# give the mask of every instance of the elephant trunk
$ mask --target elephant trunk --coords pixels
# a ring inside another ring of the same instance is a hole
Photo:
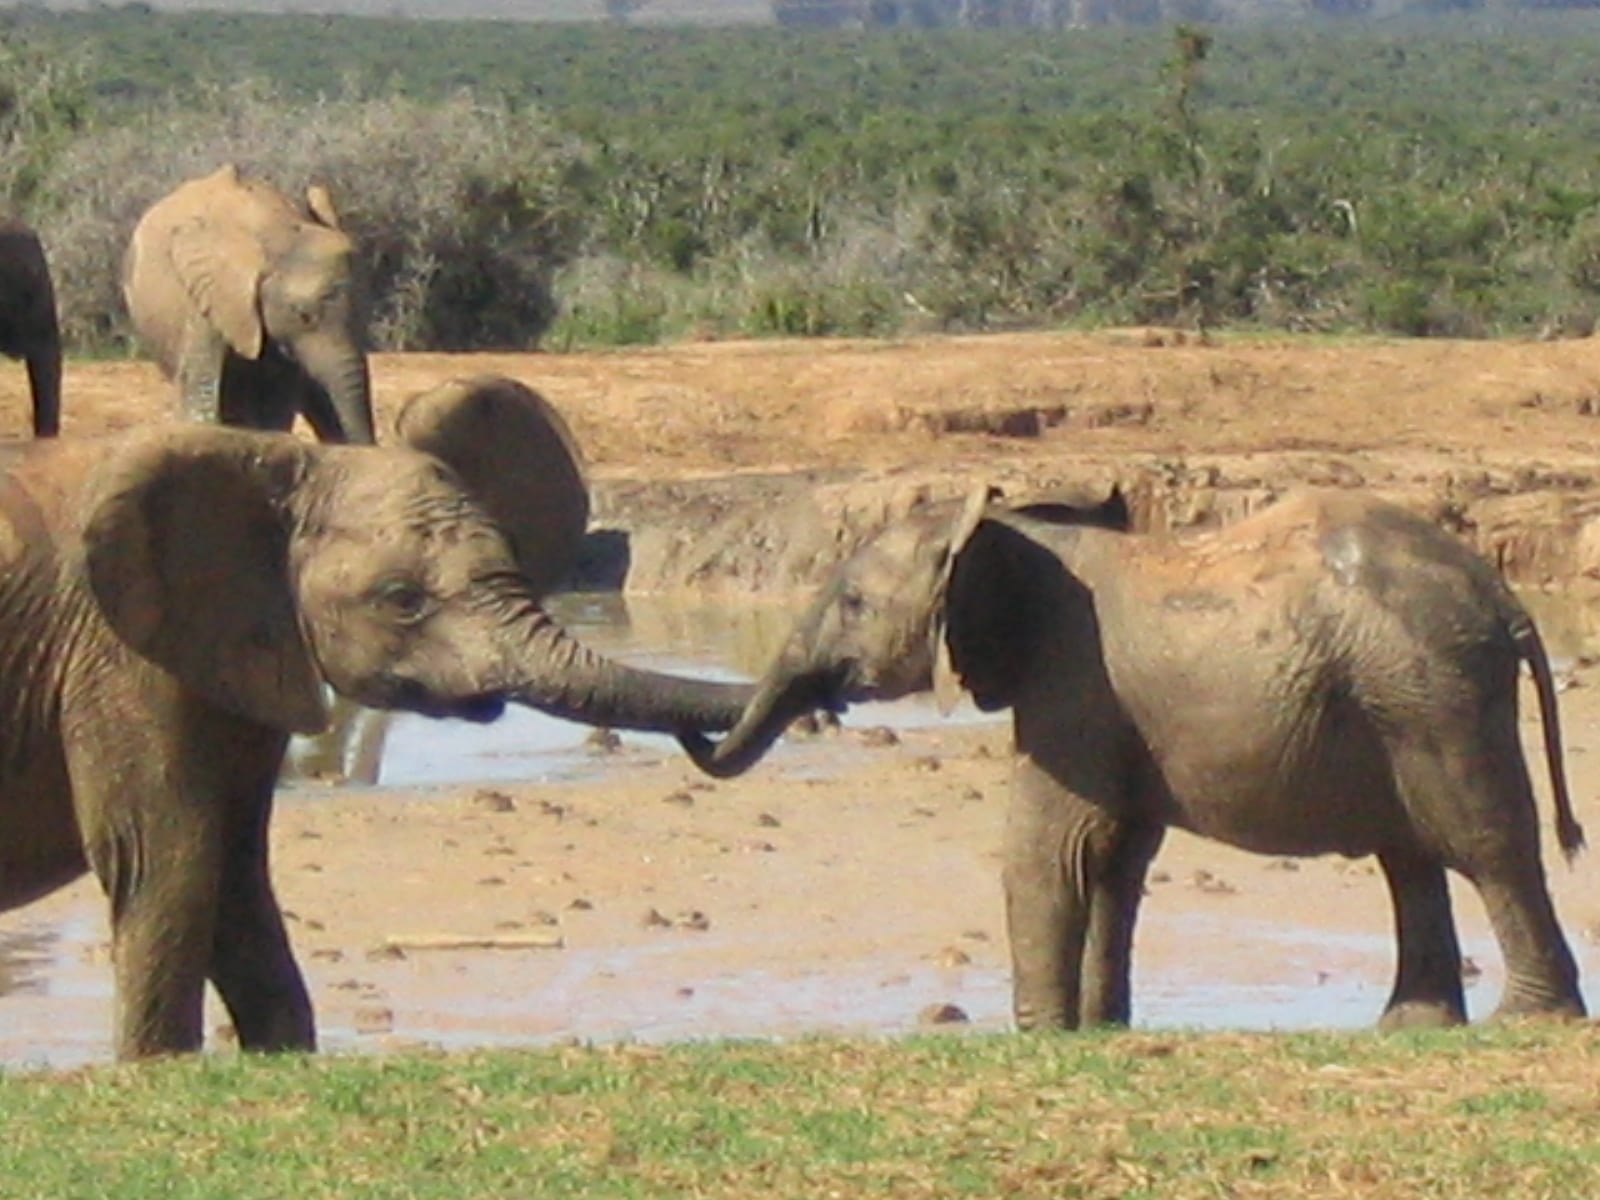
[[[508,698],[554,715],[601,727],[683,735],[695,731],[722,731],[734,727],[756,690],[749,684],[720,683],[662,674],[630,667],[606,658],[590,650],[541,610],[534,610],[532,631],[526,644],[517,650],[502,693]]]
[[[760,761],[794,720],[818,709],[838,709],[838,683],[834,672],[794,670],[781,658],[754,689],[754,695],[727,737],[714,743],[700,732],[681,733],[678,738],[684,750],[702,771],[716,778],[730,778],[744,773]]]
[[[32,399],[33,432],[35,437],[54,437],[59,433],[62,356],[59,341],[52,338],[49,343],[28,354],[26,361]]]
[[[321,441],[362,445],[375,445],[375,425],[372,411],[370,377],[366,357],[355,339],[343,334],[337,336],[319,335],[302,337],[294,345],[295,358],[326,395],[326,412],[307,411],[305,415]],[[318,404],[323,397],[316,397],[311,403]]]

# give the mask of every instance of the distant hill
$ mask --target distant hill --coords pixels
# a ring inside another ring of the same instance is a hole
[[[474,19],[543,22],[587,22],[607,20],[607,6],[604,0],[242,0],[160,0],[148,4],[139,0],[125,7],[143,7],[163,11],[211,11],[236,13],[329,14],[422,19]],[[772,24],[772,9],[769,0],[641,0],[628,0],[630,23],[726,25]],[[61,11],[121,5],[46,2],[21,5],[0,5],[0,9],[26,7]]]

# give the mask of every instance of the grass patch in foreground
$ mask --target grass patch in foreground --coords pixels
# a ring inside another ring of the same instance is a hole
[[[1430,1035],[952,1035],[879,1042],[828,1040],[591,1048],[452,1056],[273,1058],[210,1057],[65,1074],[0,1076],[0,1194],[36,1197],[202,1198],[517,1197],[1051,1197],[1379,1196],[1528,1198],[1600,1195],[1600,1033],[1579,1024],[1480,1028]]]

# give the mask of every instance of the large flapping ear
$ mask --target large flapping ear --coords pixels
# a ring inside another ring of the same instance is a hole
[[[235,228],[203,216],[194,216],[178,224],[171,233],[171,258],[177,276],[196,307],[238,354],[254,361],[263,350],[264,332],[259,310],[259,288],[266,269],[265,253],[259,241],[246,230]]]
[[[943,703],[965,687],[980,710],[989,711],[1011,705],[1026,674],[1033,669],[1038,633],[1058,590],[1064,568],[1051,550],[1005,519],[1004,509],[989,509],[974,523],[963,542],[953,549],[950,573],[943,597],[941,645],[935,664],[935,691]]]
[[[316,732],[327,720],[320,679],[302,639],[288,572],[288,532],[276,498],[292,487],[303,467],[304,451],[291,437],[176,427],[120,445],[105,466],[90,505],[83,536],[86,576],[92,593],[109,625],[132,649],[174,675],[183,686],[228,711],[288,732]]]
[[[589,518],[589,500],[581,453],[564,419],[542,396],[513,379],[493,375],[453,381],[408,399],[396,419],[398,439],[449,464],[509,538],[519,565],[536,593],[542,595],[558,584],[574,564]]]
[[[950,530],[949,543],[938,586],[940,599],[931,631],[933,642],[933,689],[939,711],[947,716],[957,704],[962,687],[951,659],[948,634],[948,608],[950,583],[962,550],[979,525],[988,506],[1000,497],[999,489],[985,483],[969,491]]]
[[[319,183],[314,183],[308,186],[306,193],[306,204],[309,215],[320,224],[332,229],[341,228],[338,212],[327,187]]]

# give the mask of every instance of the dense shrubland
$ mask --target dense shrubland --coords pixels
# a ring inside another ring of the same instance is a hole
[[[120,250],[137,212],[176,181],[232,158],[296,191],[311,177],[326,181],[367,251],[377,342],[386,348],[635,342],[696,334],[865,334],[1061,323],[1152,322],[1473,336],[1589,329],[1600,310],[1600,95],[1594,76],[1600,18],[1521,18],[1513,28],[1453,19],[1409,26],[1324,24],[1048,34],[995,31],[806,33],[777,29],[664,30],[155,13],[129,7],[72,14],[14,13],[0,39],[0,199],[38,223],[49,240],[69,333],[80,347],[114,345],[122,334],[115,282]]]

